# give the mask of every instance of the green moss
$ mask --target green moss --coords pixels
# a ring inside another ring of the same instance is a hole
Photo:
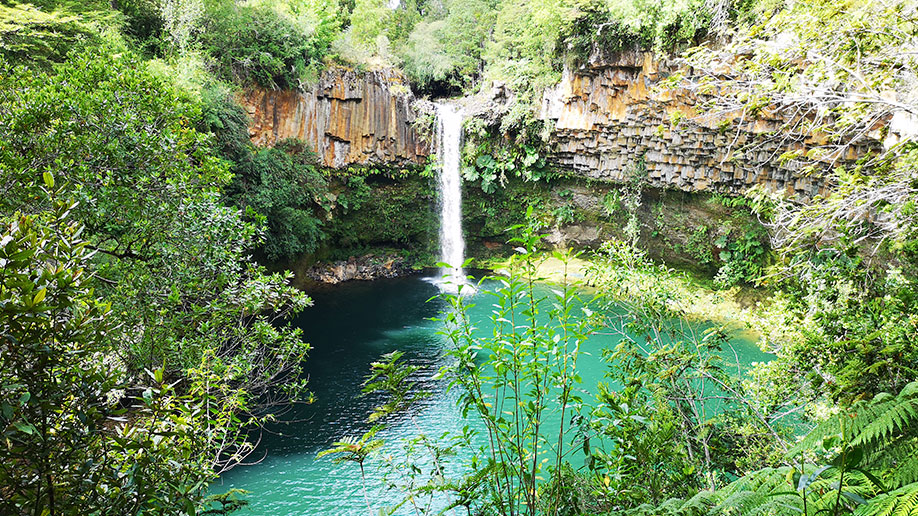
[[[432,253],[436,244],[437,220],[435,205],[435,194],[428,179],[415,174],[401,179],[393,179],[378,175],[371,175],[365,179],[359,176],[337,177],[337,207],[325,225],[326,231],[325,247],[327,256],[335,259],[356,254],[365,254],[373,249],[392,248],[406,249],[417,255],[419,261],[424,261],[423,256]]]

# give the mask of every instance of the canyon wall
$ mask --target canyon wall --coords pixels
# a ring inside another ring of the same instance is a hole
[[[298,138],[309,143],[325,166],[339,168],[351,165],[372,165],[407,166],[423,164],[429,152],[427,145],[412,125],[416,117],[411,105],[414,98],[403,75],[393,70],[381,70],[362,73],[342,68],[332,68],[323,72],[317,84],[307,91],[251,89],[243,93],[239,99],[251,118],[250,137],[256,145],[269,146],[287,138]]]
[[[746,120],[738,112],[716,113],[703,112],[703,99],[687,89],[668,87],[663,83],[672,72],[692,73],[657,60],[648,52],[624,52],[598,59],[575,71],[566,71],[562,82],[545,92],[540,115],[553,128],[547,147],[549,163],[574,175],[612,183],[628,181],[640,162],[651,186],[689,191],[713,191],[738,194],[757,184],[802,199],[825,194],[829,186],[819,170],[847,164],[883,146],[877,138],[866,137],[837,151],[820,156],[817,161],[779,158],[792,152],[804,152],[825,142],[811,136],[791,140],[773,136],[784,125],[781,116],[765,114]],[[325,166],[339,168],[354,165],[408,166],[425,164],[430,147],[414,126],[417,105],[404,76],[393,69],[360,73],[344,68],[327,69],[315,86],[306,92],[253,89],[242,94],[240,100],[251,116],[250,136],[257,145],[270,145],[292,136],[309,142]],[[491,107],[507,101],[507,97],[491,98]],[[493,121],[496,110],[480,115]],[[815,173],[808,173],[806,167],[815,163]]]
[[[780,115],[765,111],[754,118],[744,119],[741,112],[709,112],[703,106],[704,99],[687,89],[667,86],[663,82],[672,72],[691,73],[656,61],[650,53],[622,52],[593,62],[575,72],[566,71],[563,80],[544,94],[541,117],[554,125],[549,158],[554,165],[593,179],[616,182],[626,181],[639,162],[643,162],[650,185],[687,191],[712,191],[739,193],[757,184],[800,198],[824,195],[828,186],[819,170],[849,164],[869,151],[883,148],[878,139],[867,137],[819,157],[817,161],[779,158],[786,153],[804,152],[825,142],[812,135],[792,139],[775,136],[785,122]],[[806,173],[806,165],[816,164],[816,173]]]

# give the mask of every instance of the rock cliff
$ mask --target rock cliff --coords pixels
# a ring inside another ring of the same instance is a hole
[[[575,72],[566,71],[563,80],[544,94],[540,116],[553,127],[548,145],[550,163],[577,176],[613,183],[627,181],[636,163],[643,163],[650,186],[691,191],[739,193],[756,184],[803,199],[826,193],[828,186],[822,173],[806,173],[806,159],[779,159],[794,152],[802,153],[824,142],[811,135],[790,140],[774,137],[785,121],[774,111],[747,120],[735,112],[712,114],[698,111],[704,100],[688,89],[667,87],[664,82],[674,72],[690,75],[692,70],[656,60],[650,52],[623,52],[597,59]],[[339,168],[351,165],[373,165],[406,166],[423,164],[431,150],[414,126],[417,104],[403,75],[391,69],[360,73],[342,67],[326,70],[313,88],[306,92],[251,89],[239,98],[251,117],[250,137],[257,145],[270,145],[291,136],[310,142],[325,166]],[[838,151],[819,156],[817,170],[850,163],[883,145],[877,138],[865,137]],[[508,103],[509,96],[491,99],[492,104]],[[493,123],[487,112],[475,114]]]
[[[806,198],[825,193],[827,185],[822,174],[805,174],[806,161],[797,159],[779,160],[784,153],[805,152],[814,146],[826,143],[811,135],[794,139],[776,138],[774,134],[784,123],[781,113],[772,112],[750,119],[743,119],[738,112],[715,113],[699,112],[703,99],[687,89],[667,87],[662,81],[675,72],[691,75],[692,71],[657,61],[650,53],[623,52],[594,61],[576,72],[565,71],[563,80],[544,94],[541,117],[554,125],[550,148],[550,161],[560,168],[572,169],[588,178],[616,182],[628,179],[629,169],[640,160],[644,163],[651,185],[688,191],[716,191],[738,193],[756,184],[800,198]],[[822,155],[818,169],[850,163],[882,145],[878,139],[864,138],[839,151]]]
[[[423,164],[429,151],[426,143],[412,126],[416,116],[410,105],[413,99],[405,77],[394,70],[380,70],[362,73],[342,68],[331,68],[323,73],[315,86],[307,91],[251,89],[243,93],[239,99],[251,118],[250,137],[256,145],[270,146],[286,138],[298,138],[311,144],[325,166],[338,168],[350,165],[386,164],[392,166],[405,166]]]

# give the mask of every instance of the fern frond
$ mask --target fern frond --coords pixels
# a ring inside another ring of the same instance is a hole
[[[887,478],[888,487],[894,489],[913,483],[918,482],[918,440],[913,439],[893,448],[884,454],[883,461],[890,468],[890,472]]]
[[[684,502],[680,508],[679,514],[683,516],[703,516],[708,514],[712,510],[722,498],[717,491],[706,491],[699,492]]]
[[[714,515],[735,516],[749,514],[768,502],[768,498],[763,494],[753,491],[737,491],[729,496],[712,509],[709,514]]]
[[[666,500],[656,507],[656,514],[667,515],[678,515],[682,514],[681,510],[683,503],[680,499],[671,498]]]
[[[860,506],[855,512],[855,516],[918,516],[918,483],[912,483],[889,493],[875,498],[865,505]]]
[[[665,516],[665,513],[660,512],[657,507],[648,503],[644,503],[636,507],[627,510],[622,514],[625,516]],[[608,513],[610,514],[607,516],[611,516],[616,513]]]
[[[802,513],[802,499],[795,493],[786,493],[775,496],[768,496],[766,502],[748,513],[744,513],[743,516],[800,516]]]
[[[737,480],[723,489],[724,493],[728,496],[739,491],[759,491],[767,494],[779,490],[787,490],[788,486],[787,480],[792,472],[791,468],[787,467],[779,468],[765,468],[752,472]]]
[[[850,446],[862,448],[865,454],[870,456],[883,449],[887,444],[904,436],[918,435],[918,381],[908,384],[896,397],[886,393],[877,394],[872,400],[857,402],[849,408],[831,416],[813,429],[788,452],[787,456],[792,457],[819,446],[826,437],[839,435],[843,428]]]
[[[897,397],[878,406],[881,410],[877,411],[876,418],[863,428],[852,441],[852,446],[861,446],[867,449],[873,448],[906,433],[912,428],[918,426],[918,398],[906,399]]]

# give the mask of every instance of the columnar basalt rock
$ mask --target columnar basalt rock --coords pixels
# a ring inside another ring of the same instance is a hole
[[[848,164],[882,147],[878,131],[844,147],[844,151],[824,154],[812,161],[780,158],[794,152],[803,153],[826,142],[813,135],[795,138],[775,137],[786,123],[779,112],[765,110],[754,117],[742,117],[740,112],[708,113],[701,108],[705,100],[686,88],[665,86],[664,80],[675,72],[692,74],[672,63],[658,61],[648,52],[624,52],[596,58],[577,71],[566,71],[561,82],[544,93],[540,116],[553,127],[548,143],[550,163],[574,175],[612,183],[629,181],[636,164],[643,163],[650,186],[691,191],[714,191],[738,194],[758,184],[803,200],[828,193],[825,169]],[[361,73],[340,67],[327,69],[313,88],[305,91],[251,89],[239,98],[251,117],[250,136],[256,145],[272,145],[285,138],[299,138],[311,144],[325,166],[339,168],[355,165],[411,166],[424,164],[431,148],[413,125],[418,104],[403,74],[391,69]],[[495,123],[493,117],[510,98],[502,87],[494,87],[485,109],[467,109],[471,115]],[[816,164],[814,173],[806,172],[806,164]]]
[[[316,86],[306,91],[252,89],[243,93],[240,101],[245,106],[252,121],[249,131],[251,139],[256,145],[269,146],[287,138],[297,138],[308,142],[317,153],[323,165],[338,168],[354,165],[384,164],[390,166],[410,166],[424,163],[429,152],[427,142],[420,137],[412,125],[416,117],[411,105],[413,99],[407,81],[403,75],[393,70],[380,70],[362,73],[342,68],[332,68],[323,72]]]
[[[815,146],[825,143],[812,135],[795,139],[775,137],[785,121],[780,113],[762,114],[744,119],[740,113],[707,113],[700,110],[703,100],[687,89],[666,86],[661,82],[676,71],[691,74],[691,70],[679,70],[676,66],[656,61],[651,53],[624,52],[596,60],[576,72],[565,71],[563,80],[544,94],[541,117],[553,125],[549,159],[556,166],[593,179],[614,182],[626,181],[638,163],[643,163],[649,183],[654,186],[692,191],[718,191],[728,193],[740,193],[757,184],[802,199],[825,194],[829,186],[823,173],[806,174],[804,160],[778,158],[795,151],[804,153]],[[877,139],[865,138],[847,146],[844,152],[822,155],[816,170],[851,164],[872,150],[880,150],[883,146]]]

